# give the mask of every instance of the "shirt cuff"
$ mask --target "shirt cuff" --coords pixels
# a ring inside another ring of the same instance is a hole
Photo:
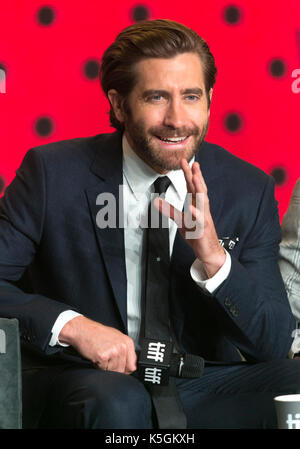
[[[230,272],[231,268],[231,256],[225,249],[226,257],[224,264],[212,278],[208,278],[204,269],[203,264],[199,259],[196,259],[192,265],[190,271],[191,276],[198,286],[212,294],[227,278]]]
[[[52,336],[49,345],[53,347],[57,345],[65,347],[66,347],[70,346],[67,344],[61,343],[58,338],[59,335],[62,329],[69,321],[78,316],[82,316],[82,314],[80,314],[72,310],[66,310],[59,315],[53,326],[52,331]]]
[[[293,332],[294,340],[289,353],[288,356],[289,358],[293,358],[295,354],[299,353],[300,351],[300,329],[298,328],[299,324],[299,322],[297,322],[297,329]]]

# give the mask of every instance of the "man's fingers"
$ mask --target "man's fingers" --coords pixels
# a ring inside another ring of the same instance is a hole
[[[197,205],[199,209],[195,207],[191,204],[186,208],[184,213],[180,211],[166,201],[157,197],[154,201],[155,206],[167,217],[173,219],[184,236],[189,239],[194,239],[202,237],[203,233],[203,207],[199,200]],[[202,194],[197,194],[194,196],[200,195],[204,195]]]
[[[136,354],[133,340],[128,336],[116,329],[91,320],[83,316],[72,319],[69,323],[74,323],[69,325],[63,336],[63,338],[72,344],[84,358],[90,360],[101,369],[105,371],[112,371],[129,374],[136,370]]]
[[[112,350],[108,363],[107,370],[123,373],[124,373],[126,364],[126,359],[127,349],[125,344],[119,344],[117,347]]]
[[[128,338],[127,345],[127,354],[125,368],[124,370],[125,374],[130,374],[135,371],[137,370],[137,356],[136,354],[134,345],[133,340],[129,339]]]
[[[135,353],[134,352],[127,360],[127,362],[125,366],[124,373],[126,374],[130,374],[136,371],[137,369],[137,357]]]
[[[196,192],[200,193],[205,192],[206,194],[207,190],[207,187],[202,174],[199,163],[195,161],[192,167],[192,179],[195,189]]]
[[[179,228],[183,227],[182,226],[183,213],[177,209],[172,205],[165,200],[158,197],[154,199],[153,203],[156,208],[161,212],[161,214],[168,218],[170,218],[176,223]]]
[[[188,193],[194,194],[199,193],[207,193],[207,188],[198,162],[194,162],[192,166],[192,168],[185,159],[181,159],[181,167],[184,173],[185,178],[187,186],[187,189]]]
[[[101,355],[98,365],[102,370],[107,371],[111,371],[123,373],[128,374],[136,370],[136,362],[137,360],[134,345],[127,345],[129,344],[124,342],[112,347],[106,352]]]
[[[193,168],[193,178],[192,176],[194,186],[197,193],[199,193],[203,192],[203,185],[200,178],[199,174],[199,170]]]
[[[201,209],[203,210],[201,210],[193,205],[190,205],[189,208],[190,214],[191,212],[192,219],[203,226],[204,220],[204,215],[203,206]]]
[[[195,193],[195,188],[193,182],[193,175],[190,166],[186,160],[187,159],[182,159],[181,162],[181,167],[184,173],[185,178],[187,186],[187,191],[192,194]]]

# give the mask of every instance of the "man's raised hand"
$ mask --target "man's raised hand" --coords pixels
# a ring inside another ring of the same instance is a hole
[[[160,198],[155,199],[154,204],[160,210],[162,214],[174,220],[178,227],[181,234],[192,248],[197,258],[202,262],[208,277],[214,276],[224,263],[226,259],[226,254],[219,242],[210,210],[208,193],[206,184],[202,175],[200,167],[198,162],[194,162],[191,168],[186,159],[181,159],[181,167],[184,173],[187,187],[188,199],[188,208],[184,212],[180,211],[166,201]]]

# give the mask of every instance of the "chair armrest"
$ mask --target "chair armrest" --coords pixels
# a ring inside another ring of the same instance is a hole
[[[21,367],[20,342],[18,320],[12,319],[0,318],[0,429],[18,429],[22,428],[22,390]]]

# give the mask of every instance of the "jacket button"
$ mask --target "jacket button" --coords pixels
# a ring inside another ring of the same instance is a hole
[[[233,316],[237,317],[239,313],[239,312],[236,306],[234,306],[230,308],[230,312],[231,312]]]
[[[224,302],[224,303],[226,307],[230,307],[232,304],[232,303],[231,299],[227,297]]]

